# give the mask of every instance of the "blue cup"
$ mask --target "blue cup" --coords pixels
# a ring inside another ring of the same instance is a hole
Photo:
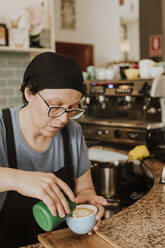
[[[73,211],[73,215],[66,217],[66,220],[65,218],[68,227],[75,233],[80,234],[86,234],[92,230],[96,223],[96,221],[97,207],[93,205],[87,204],[80,204],[82,205],[77,205],[75,210]],[[81,209],[84,216],[81,217],[77,215],[77,217],[74,216],[74,211],[77,211],[79,209]],[[89,215],[86,215],[86,211],[87,213]]]

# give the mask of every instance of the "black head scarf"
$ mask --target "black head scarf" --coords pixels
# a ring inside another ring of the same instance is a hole
[[[83,79],[82,72],[80,66],[75,59],[69,56],[64,55],[52,52],[46,52],[36,56],[36,57],[32,59],[24,73],[23,82],[26,83],[29,81],[33,83],[33,82],[37,82],[39,86],[38,90],[49,89],[74,89],[83,92]]]

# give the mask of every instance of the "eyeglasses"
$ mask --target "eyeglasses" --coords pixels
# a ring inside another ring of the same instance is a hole
[[[56,118],[62,115],[66,112],[67,112],[68,118],[71,119],[78,119],[80,118],[85,114],[86,110],[82,108],[71,108],[67,110],[65,107],[59,106],[50,106],[44,99],[40,94],[39,92],[37,93],[40,97],[45,103],[48,107],[48,116],[52,118]]]

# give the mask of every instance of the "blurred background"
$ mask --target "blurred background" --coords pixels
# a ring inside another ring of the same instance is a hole
[[[158,0],[101,0],[42,0],[28,1],[22,0],[8,1],[0,0],[1,7],[0,14],[0,108],[17,105],[21,102],[19,90],[24,70],[29,61],[33,56],[46,50],[50,50],[73,54],[81,64],[83,71],[90,65],[98,67],[106,67],[114,63],[127,62],[136,62],[144,58],[153,58],[157,61],[163,61],[165,56],[164,45],[165,25],[164,16],[165,5],[164,1]]]

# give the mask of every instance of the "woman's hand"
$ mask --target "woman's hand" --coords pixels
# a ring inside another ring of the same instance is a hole
[[[89,192],[89,189],[88,192],[84,192],[84,198],[82,193],[81,196],[81,197],[76,198],[76,203],[78,204],[82,204],[86,203],[91,204],[96,206],[98,210],[96,217],[97,222],[92,231],[87,234],[91,235],[94,230],[96,232],[98,230],[101,220],[102,217],[104,213],[104,207],[102,207],[107,205],[107,202],[105,198],[101,196],[93,195],[93,192]],[[80,199],[83,198],[83,200]],[[85,196],[86,194],[86,198]]]
[[[94,232],[98,231],[99,226],[101,222],[101,220],[103,216],[104,212],[104,207],[102,207],[107,205],[107,202],[105,198],[101,196],[91,196],[91,199],[89,199],[89,203],[96,206],[98,209],[98,211],[96,217],[97,222],[93,229],[93,231],[96,231]],[[92,233],[92,231],[87,234],[91,235]]]
[[[58,213],[60,217],[64,217],[66,214],[70,212],[69,204],[67,202],[62,191],[68,196],[71,201],[75,201],[74,195],[73,193],[67,184],[57,177],[52,173],[39,172],[35,172],[19,170],[15,170],[15,186],[14,190],[15,190],[21,194],[30,197],[36,198],[42,200],[47,206],[52,214],[52,215],[56,215],[58,211]]]
[[[80,177],[75,180],[75,186],[76,200],[76,204],[81,204],[88,203],[94,205],[98,208],[98,211],[96,216],[97,222],[93,229],[93,231],[97,231],[101,221],[101,219],[104,213],[104,208],[103,206],[107,205],[107,202],[105,198],[101,196],[97,196],[95,192],[95,191],[91,176],[90,169]],[[92,231],[87,234],[91,235],[92,233]]]

